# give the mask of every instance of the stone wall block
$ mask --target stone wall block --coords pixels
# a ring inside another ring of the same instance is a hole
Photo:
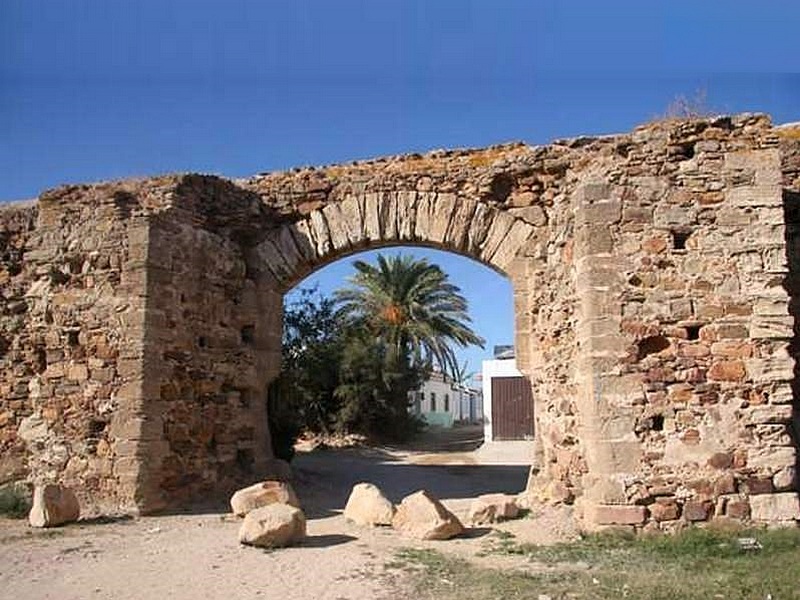
[[[456,200],[456,206],[450,226],[448,229],[445,242],[449,246],[458,251],[466,251],[470,227],[478,205],[477,201],[460,195]]]
[[[773,423],[784,424],[792,422],[793,408],[791,405],[783,405],[772,405],[758,406],[747,409],[744,415],[747,423],[751,425],[762,424],[769,424]]]
[[[747,457],[747,466],[756,469],[768,469],[774,472],[782,468],[795,465],[796,455],[796,449],[791,446],[782,447],[752,448],[748,450]]]
[[[300,249],[290,228],[288,227],[281,227],[280,232],[273,241],[273,243],[283,258],[292,273],[302,271],[302,266],[306,261],[302,251]]]
[[[473,255],[479,255],[483,244],[486,238],[493,221],[496,210],[483,204],[478,204],[470,226],[467,238],[467,252]]]
[[[509,214],[495,210],[493,213],[493,217],[485,238],[481,245],[480,258],[486,262],[490,262],[491,258],[506,238],[515,221],[515,219]]]
[[[787,522],[793,525],[800,519],[800,503],[797,492],[785,492],[781,493],[767,494],[750,497],[751,516],[754,521],[773,523]]]
[[[515,220],[505,238],[498,247],[496,251],[489,260],[493,266],[502,271],[506,272],[512,262],[534,233],[534,228],[530,225],[520,220]]]
[[[270,239],[265,239],[255,250],[255,256],[258,263],[258,267],[267,269],[277,281],[283,281],[292,276],[292,269],[282,254],[278,249],[275,243]]]
[[[297,249],[305,261],[312,261],[316,260],[317,256],[314,240],[312,236],[309,222],[305,220],[299,220],[294,223],[285,226],[290,232],[294,240]]]
[[[397,222],[397,192],[391,191],[384,191],[379,194],[380,208],[379,214],[380,220],[381,240],[396,240],[398,235]]]
[[[363,231],[364,227],[361,202],[359,196],[355,195],[350,195],[340,202],[340,213],[342,221],[350,246],[357,247],[362,243],[364,238]]]
[[[416,214],[417,192],[412,190],[405,190],[397,192],[397,234],[400,240],[413,240],[415,228]]]
[[[374,192],[368,192],[364,198],[364,239],[375,242],[382,240],[381,217],[381,201],[378,193]]]
[[[794,330],[794,318],[790,316],[785,316],[781,317],[775,316],[762,316],[756,315],[753,320],[750,329],[750,337],[753,339],[763,339],[768,340],[772,339],[779,340],[788,340],[793,336]]]
[[[326,220],[322,211],[318,210],[314,210],[309,215],[310,230],[313,238],[316,250],[318,256],[325,256],[330,252],[333,247],[330,234]]]
[[[606,505],[604,504],[588,504],[584,509],[584,519],[588,526],[596,525],[601,526],[626,525],[642,525],[645,521],[648,515],[647,509],[643,506]]]
[[[437,195],[436,201],[431,208],[432,212],[430,217],[431,221],[429,228],[429,240],[438,243],[443,243],[447,236],[453,215],[456,209],[457,197],[454,193],[441,193]]]
[[[436,203],[436,194],[432,192],[418,192],[416,200],[416,214],[414,226],[414,238],[418,240],[426,240],[430,238],[430,230],[431,226],[432,212]]]
[[[770,273],[786,273],[788,270],[786,251],[784,246],[767,248],[762,251],[763,261],[765,272]]]
[[[350,246],[349,224],[346,221],[341,209],[341,203],[334,202],[326,205],[322,210],[328,229],[332,246],[334,251],[342,251],[346,249]],[[352,227],[357,227],[357,224],[353,224]]]
[[[789,317],[789,310],[788,301],[782,298],[758,298],[753,307],[753,314],[766,317]]]
[[[728,188],[725,193],[725,201],[728,206],[743,209],[747,208],[778,207],[782,206],[782,189],[781,185],[760,185],[758,186]]]
[[[653,224],[656,228],[663,228],[686,227],[695,224],[697,220],[696,209],[692,206],[659,205],[655,207]]]

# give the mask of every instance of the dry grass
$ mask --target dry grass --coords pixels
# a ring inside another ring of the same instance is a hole
[[[800,598],[796,566],[800,560],[800,529],[742,533],[722,532],[694,529],[672,537],[630,537],[615,535],[595,535],[578,542],[546,547],[518,545],[505,537],[494,551],[520,557],[520,569],[499,571],[477,567],[464,560],[452,558],[432,550],[406,549],[399,553],[390,567],[407,569],[415,573],[417,598],[480,600],[492,598],[537,598],[540,594],[553,598],[585,598],[589,599],[626,598],[633,600],[702,599],[782,599]],[[755,550],[744,550],[738,539],[754,536],[762,548]]]
[[[786,139],[800,141],[800,123],[795,125],[781,127],[777,128],[776,131],[779,137]]]

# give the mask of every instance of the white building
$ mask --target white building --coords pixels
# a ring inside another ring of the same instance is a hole
[[[412,412],[421,417],[429,424],[450,428],[454,422],[479,422],[483,413],[480,391],[458,384],[445,374],[435,370],[419,389],[410,393],[411,407]]]

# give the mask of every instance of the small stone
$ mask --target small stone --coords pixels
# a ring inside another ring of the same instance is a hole
[[[369,483],[359,483],[354,486],[348,499],[344,512],[345,518],[361,526],[391,525],[395,512],[394,506],[377,486]]]
[[[60,485],[48,484],[34,487],[33,504],[28,518],[30,526],[39,528],[56,526],[77,521],[80,515],[80,507],[76,495],[69,489]]]
[[[513,496],[502,494],[486,494],[480,496],[473,501],[469,511],[468,519],[473,524],[483,524],[494,523],[503,520],[516,518],[520,512]]]
[[[285,504],[300,508],[300,503],[291,485],[281,481],[265,481],[239,490],[232,495],[230,502],[232,512],[238,516],[242,517],[255,509],[278,503]]]
[[[394,528],[407,536],[423,540],[445,540],[460,534],[464,531],[464,527],[457,517],[445,508],[440,501],[424,490],[422,490],[403,498],[391,523]]]
[[[246,515],[239,531],[239,540],[241,544],[270,548],[288,546],[302,541],[306,534],[306,520],[302,510],[296,507],[285,504],[276,503],[252,510]]]
[[[795,466],[787,466],[778,471],[773,477],[773,485],[776,490],[785,491],[792,489],[795,483]]]

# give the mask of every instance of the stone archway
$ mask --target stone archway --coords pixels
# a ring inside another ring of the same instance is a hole
[[[762,521],[791,520],[800,515],[795,487],[793,364],[788,344],[794,335],[786,282],[795,261],[784,241],[786,192],[795,146],[783,144],[765,117],[749,116],[651,124],[628,135],[560,141],[544,148],[518,144],[471,151],[447,151],[232,180],[196,175],[63,188],[44,194],[36,205],[3,209],[3,295],[13,303],[0,322],[3,474],[15,470],[32,479],[58,479],[77,486],[102,510],[123,508],[149,512],[176,507],[268,474],[270,459],[263,390],[279,369],[283,293],[309,271],[338,257],[368,247],[411,242],[466,254],[508,275],[514,287],[516,343],[520,369],[532,379],[541,402],[537,418],[540,469],[529,485],[531,495],[560,502],[577,496],[586,524],[672,527],[676,520],[697,521],[719,516]]]

